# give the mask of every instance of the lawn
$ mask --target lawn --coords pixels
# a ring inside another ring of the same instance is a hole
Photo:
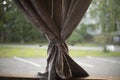
[[[47,56],[46,52],[47,54],[47,50],[46,49],[36,48],[23,48],[19,47],[15,48],[16,47],[4,47],[0,46],[0,57],[15,57],[13,56],[24,57],[33,58],[46,57]],[[105,53],[102,51],[98,51],[84,50],[71,50],[69,51],[70,55],[70,56],[74,57],[78,57],[93,56],[120,56],[120,52],[109,52]]]

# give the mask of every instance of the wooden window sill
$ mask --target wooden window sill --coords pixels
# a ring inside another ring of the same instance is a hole
[[[38,80],[37,76],[35,75],[21,74],[23,75],[15,74],[0,74],[0,80]],[[120,80],[120,77],[104,77],[94,76],[91,76],[84,78],[70,79],[71,80]]]

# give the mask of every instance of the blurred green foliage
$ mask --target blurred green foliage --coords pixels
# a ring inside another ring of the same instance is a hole
[[[4,42],[2,43],[9,42],[14,42],[21,43],[34,42],[32,43],[37,42],[44,42],[46,41],[43,35],[44,34],[42,34],[32,25],[31,24],[21,12],[17,7],[13,1],[11,0],[0,0],[0,42]],[[6,1],[6,5],[5,3]]]
[[[100,26],[102,27],[102,33],[100,35],[94,36],[95,43],[96,41],[98,42],[106,45],[107,44],[112,44],[114,43],[112,39],[113,39],[114,36],[120,36],[120,34],[117,33],[120,33],[120,0],[93,0],[93,3],[91,8],[90,13],[93,19],[94,18],[99,18],[99,22],[95,25],[97,26],[95,27]],[[117,44],[120,44],[120,40],[119,43]]]

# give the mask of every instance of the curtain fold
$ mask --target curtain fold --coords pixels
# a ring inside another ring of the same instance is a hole
[[[64,22],[62,31],[61,32],[61,37],[64,39],[62,40],[66,40],[70,35],[78,24],[82,18],[86,11],[91,1],[92,0],[72,0],[71,5],[70,3],[70,7],[67,14],[66,18]]]
[[[69,51],[65,41],[72,33],[75,28],[82,18],[89,6],[91,2],[91,0],[14,0],[15,2],[21,10],[36,27],[45,34],[49,42],[47,53],[48,55],[47,61],[47,65],[45,73],[38,73],[39,77],[40,80],[67,80],[71,78],[81,77],[85,77],[88,76],[88,73],[73,60],[69,55]]]

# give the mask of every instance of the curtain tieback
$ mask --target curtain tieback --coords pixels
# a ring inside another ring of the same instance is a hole
[[[65,41],[61,41],[63,40],[59,41],[51,41],[50,44],[58,44],[65,43]]]

